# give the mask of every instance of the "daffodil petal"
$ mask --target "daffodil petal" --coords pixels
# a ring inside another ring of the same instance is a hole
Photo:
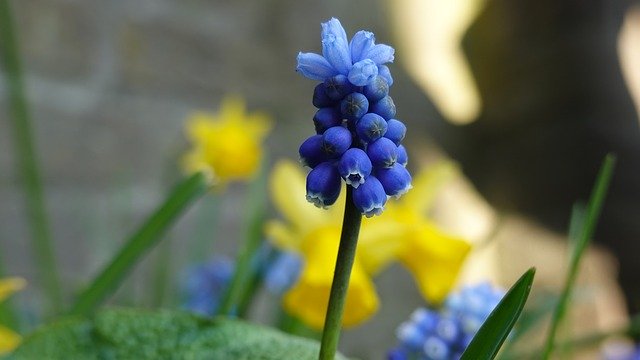
[[[26,286],[26,282],[24,279],[17,277],[6,278],[0,279],[0,301],[4,300],[12,294],[22,289]]]
[[[246,110],[246,106],[245,101],[241,98],[237,96],[229,96],[224,98],[221,104],[220,109],[219,116],[221,121],[240,122],[244,119]]]
[[[457,169],[454,163],[446,161],[442,161],[429,167],[425,170],[420,171],[413,179],[412,184],[413,188],[407,193],[403,195],[402,202],[403,206],[407,207],[417,213],[425,214],[431,206],[436,194],[444,183],[452,178],[456,174]]]
[[[361,262],[365,271],[372,276],[377,274],[393,261],[397,260],[403,244],[399,239],[404,237],[407,230],[407,226],[391,220],[383,214],[382,216],[364,220],[361,228],[357,253],[358,258]]]
[[[285,294],[284,301],[284,307],[286,311],[297,317],[310,327],[320,330],[324,324],[333,277],[335,263],[321,259],[318,261],[307,261],[304,269],[299,280],[294,287]],[[361,324],[372,316],[378,310],[379,302],[373,283],[358,263],[355,263],[352,271],[344,309],[343,322],[343,327],[351,327]]]
[[[283,222],[273,220],[265,222],[264,233],[273,245],[282,250],[299,252],[300,250],[302,239],[293,232],[291,228],[287,227]]]
[[[7,328],[0,326],[0,356],[5,355],[13,351],[20,343],[22,339],[18,334]]]
[[[410,270],[415,278],[421,293],[426,300],[432,304],[437,304],[441,303],[454,285],[460,269],[471,248],[470,244],[460,238],[449,236],[441,232],[433,225],[424,224],[411,235],[407,237],[400,258],[402,264]]]
[[[306,192],[305,179],[302,170],[300,166],[290,161],[282,160],[275,164],[270,180],[270,190],[274,204],[277,208],[292,225],[298,229],[312,229],[316,228],[320,225],[327,222],[327,212],[317,208],[307,201],[305,197]]]

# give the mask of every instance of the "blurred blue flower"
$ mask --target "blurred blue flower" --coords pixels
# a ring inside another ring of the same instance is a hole
[[[267,290],[272,293],[278,295],[282,295],[292,286],[296,283],[302,269],[303,264],[303,260],[301,256],[294,252],[286,251],[278,254],[266,270],[264,277],[264,283]]]
[[[640,345],[631,345],[627,343],[614,343],[606,346],[603,350],[603,360],[640,360]]]
[[[411,188],[411,176],[405,168],[407,161],[406,151],[399,145],[406,132],[406,126],[395,118],[396,108],[392,98],[388,94],[393,80],[386,64],[394,61],[394,49],[388,45],[376,44],[373,33],[362,30],[357,32],[350,42],[339,20],[333,18],[321,25],[322,55],[311,53],[298,53],[297,71],[308,78],[322,82],[314,88],[313,105],[319,109],[313,119],[317,135],[304,140],[299,150],[301,162],[312,169],[307,178],[307,200],[324,208],[333,204],[339,194],[340,178],[344,179],[347,185],[354,188],[354,204],[367,217],[382,214],[387,196],[399,197]],[[335,174],[329,167],[338,167],[338,178]],[[392,169],[400,154],[400,165]],[[391,168],[378,173],[377,168]],[[356,153],[348,151],[353,149],[362,150]]]
[[[505,292],[492,286],[488,283],[482,283],[477,285],[465,287],[457,293],[453,293],[446,299],[442,308],[438,311],[424,308],[419,308],[412,313],[409,320],[401,324],[395,332],[400,344],[388,353],[388,360],[403,359],[447,360],[459,359],[462,354],[479,328],[502,298]]]
[[[184,301],[182,307],[187,310],[206,316],[214,316],[222,296],[226,290],[230,282],[234,269],[234,263],[231,259],[224,257],[215,257],[209,262],[191,267],[187,272],[186,280],[183,290],[183,295]]]

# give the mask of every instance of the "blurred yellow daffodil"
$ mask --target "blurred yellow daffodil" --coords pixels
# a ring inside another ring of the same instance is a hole
[[[19,344],[22,338],[16,333],[7,327],[0,326],[0,356],[8,353],[14,350]],[[0,302],[4,300],[12,294],[20,290],[25,287],[26,283],[24,279],[12,277],[13,278],[8,278],[0,279]]]
[[[369,319],[378,309],[379,301],[371,278],[393,261],[399,261],[412,272],[425,299],[433,304],[441,302],[454,284],[458,272],[470,248],[469,244],[463,240],[443,233],[426,217],[426,211],[430,205],[435,186],[443,171],[438,170],[420,173],[414,182],[414,189],[397,202],[389,201],[383,215],[363,220],[356,257],[352,272],[346,300],[343,321],[344,327],[352,327]],[[284,307],[287,312],[299,318],[311,327],[319,329],[323,326],[338,248],[344,203],[344,193],[334,206],[325,210],[317,208],[305,200],[305,177],[300,166],[290,161],[280,161],[275,166],[270,178],[270,192],[275,205],[287,221],[273,220],[267,222],[265,232],[277,248],[300,254],[304,260],[303,270],[297,282],[284,296]]]
[[[220,183],[236,180],[246,180],[252,177],[258,169],[262,158],[261,142],[272,126],[269,117],[262,113],[246,113],[245,101],[237,97],[229,97],[224,99],[217,114],[198,112],[194,113],[187,119],[186,128],[186,134],[193,147],[184,157],[182,163],[185,170],[189,173],[204,171],[210,174],[215,182]]]

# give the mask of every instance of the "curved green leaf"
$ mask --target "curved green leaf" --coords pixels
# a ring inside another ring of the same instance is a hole
[[[521,313],[529,294],[535,273],[535,268],[531,268],[521,276],[519,280],[514,284],[490,315],[481,327],[463,354],[460,360],[489,360],[494,358],[516,322]]]
[[[226,318],[205,319],[185,312],[165,310],[160,311],[122,309],[110,309],[98,312],[92,320],[77,318],[69,318],[42,328],[27,337],[13,355],[12,359],[66,359],[206,359],[245,360],[255,359],[270,360],[297,359],[295,360],[317,359],[320,344],[311,340],[285,334],[272,329]],[[338,354],[335,360],[346,360],[344,356]]]

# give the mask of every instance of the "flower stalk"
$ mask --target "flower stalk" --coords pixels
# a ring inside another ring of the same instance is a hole
[[[32,233],[32,247],[35,254],[38,276],[41,283],[45,290],[51,310],[55,312],[60,311],[62,304],[62,293],[52,243],[49,222],[45,207],[43,190],[32,131],[31,121],[24,88],[23,74],[9,1],[5,0],[0,0],[0,51],[3,69],[5,74],[14,134],[15,149],[18,159],[17,163],[24,186],[29,227]]]
[[[321,346],[319,356],[319,360],[330,360],[334,358],[337,349],[341,327],[342,318],[347,295],[352,267],[355,259],[358,237],[361,225],[362,215],[353,202],[353,188],[347,184],[346,189],[346,202],[343,223],[335,269],[329,300],[321,342]]]

